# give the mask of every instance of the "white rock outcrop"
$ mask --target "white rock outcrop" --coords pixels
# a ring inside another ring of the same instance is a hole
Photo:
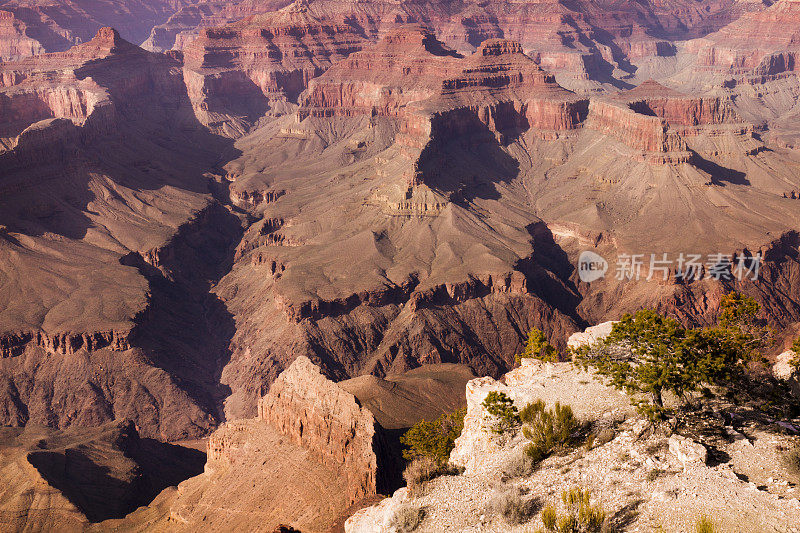
[[[573,333],[567,340],[567,346],[570,348],[577,348],[584,345],[593,343],[606,337],[611,333],[613,326],[617,321],[607,321],[587,328],[585,331]]]
[[[690,439],[679,435],[674,435],[669,438],[668,445],[670,454],[672,454],[685,466],[693,464],[696,465],[703,465],[707,462],[708,452],[705,446]]]
[[[791,379],[794,369],[790,362],[796,356],[795,352],[791,350],[787,350],[776,357],[776,363],[772,366],[774,376],[780,379]]]
[[[393,519],[395,515],[408,499],[408,489],[404,487],[397,490],[392,497],[384,499],[376,505],[361,509],[355,513],[345,521],[344,528],[346,533],[396,533],[397,529],[392,523]]]
[[[594,377],[593,373],[584,371],[570,363],[544,363],[538,360],[526,358],[519,367],[506,374],[502,382],[489,377],[477,378],[468,382],[466,389],[467,411],[464,428],[460,437],[456,439],[455,447],[450,457],[451,463],[465,468],[465,475],[470,475],[495,467],[498,451],[504,446],[492,431],[492,420],[481,404],[490,391],[503,392],[511,398],[518,409],[539,399],[552,406],[556,401],[570,405],[578,418],[592,419],[614,412],[633,412],[626,394],[605,385]]]
[[[731,458],[727,463],[708,466],[709,451],[702,443],[677,434],[669,438],[659,431],[649,431],[649,421],[636,413],[625,394],[603,384],[597,377],[568,363],[549,364],[526,358],[521,365],[498,380],[486,377],[470,380],[466,388],[467,410],[464,429],[450,457],[451,462],[466,468],[463,475],[442,476],[427,482],[423,491],[410,495],[404,489],[375,506],[359,511],[344,524],[347,533],[394,533],[393,518],[405,506],[426,511],[417,532],[464,531],[487,533],[523,533],[543,527],[539,516],[523,524],[511,524],[491,507],[498,493],[515,489],[526,499],[559,504],[561,492],[577,487],[588,488],[609,516],[635,506],[634,523],[624,530],[650,531],[656,523],[659,530],[676,533],[694,530],[694,522],[701,513],[713,516],[719,531],[773,531],[800,532],[800,503],[780,457],[799,441],[794,435],[765,432],[744,424],[738,429],[722,426],[730,438],[719,440],[719,447]],[[519,459],[528,440],[519,432],[500,438],[491,431],[492,421],[480,404],[490,391],[504,392],[519,408],[539,398],[552,406],[556,401],[571,405],[577,417],[594,423],[597,430],[611,431],[611,438],[590,447],[581,446],[564,455],[554,454],[542,461],[532,473],[520,474]],[[793,424],[781,422],[791,434],[797,430]]]

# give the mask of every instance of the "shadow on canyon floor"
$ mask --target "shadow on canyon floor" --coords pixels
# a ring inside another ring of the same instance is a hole
[[[211,289],[232,267],[235,248],[243,232],[241,221],[219,204],[213,204],[199,218],[183,227],[167,246],[159,251],[159,269],[147,263],[139,254],[133,253],[123,258],[121,262],[137,268],[148,280],[151,292],[149,309],[137,319],[137,324],[131,339],[131,345],[142,349],[149,354],[154,364],[178,378],[181,386],[200,406],[220,423],[224,421],[223,401],[231,392],[229,387],[220,383],[221,372],[232,356],[230,343],[236,330],[234,319],[226,305]]]
[[[112,518],[122,518],[140,506],[149,504],[164,489],[203,472],[205,461],[205,453],[193,449],[167,444],[151,439],[140,439],[132,450],[125,450],[116,456],[79,446],[58,451],[42,451],[28,453],[28,460],[52,486],[60,491],[85,514],[92,523]],[[132,459],[135,465],[125,459]]]

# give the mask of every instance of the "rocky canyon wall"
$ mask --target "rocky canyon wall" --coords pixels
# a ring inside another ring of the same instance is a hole
[[[352,504],[375,493],[378,487],[378,457],[375,447],[380,429],[369,411],[359,405],[355,397],[324,377],[318,368],[305,357],[299,357],[271,385],[269,391],[258,403],[258,418],[274,427],[294,443],[312,451],[322,464],[338,470],[346,477],[349,496]],[[217,454],[209,443],[209,456]]]

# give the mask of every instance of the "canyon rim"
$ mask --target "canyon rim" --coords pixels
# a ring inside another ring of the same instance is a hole
[[[604,509],[604,531],[692,531],[704,519],[719,531],[800,531],[800,385],[800,127],[800,0],[362,0],[0,0],[0,472],[0,531],[523,531],[549,527],[543,510],[569,511],[560,494],[583,486]],[[731,347],[719,337],[737,327],[737,350],[758,338],[758,356],[722,379],[707,377],[683,398],[669,398],[661,421],[634,406],[597,365],[570,360],[584,346],[600,349],[624,329],[613,324],[645,309],[668,321],[684,342],[714,334],[698,359]],[[520,412],[537,400],[571,406],[580,422],[566,445],[524,470],[525,423],[507,433],[491,431],[492,411],[481,402],[500,393]],[[423,428],[451,431],[452,416],[461,417],[423,491],[408,476],[422,458],[408,437]],[[706,506],[696,514],[688,504],[702,493]]]

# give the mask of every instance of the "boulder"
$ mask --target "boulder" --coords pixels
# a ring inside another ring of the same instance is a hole
[[[702,465],[706,464],[708,452],[705,446],[688,438],[678,435],[674,435],[668,440],[669,452],[675,456],[684,466],[691,465]]]
[[[772,368],[775,378],[789,380],[794,372],[794,369],[790,362],[796,356],[795,352],[791,350],[788,350],[777,356],[776,361]]]

